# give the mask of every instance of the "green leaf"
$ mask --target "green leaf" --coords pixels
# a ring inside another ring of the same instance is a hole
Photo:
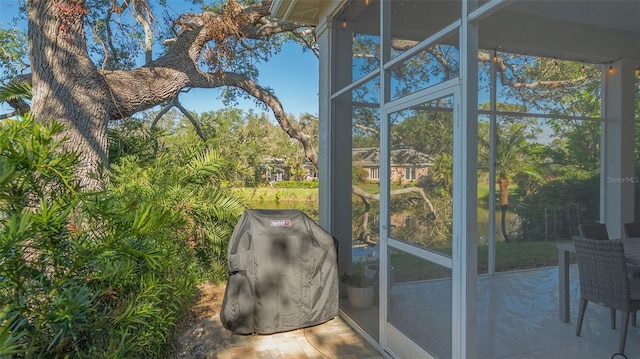
[[[11,101],[19,99],[26,99],[31,100],[32,96],[32,88],[30,84],[26,82],[9,82],[8,84],[0,87],[0,101]]]
[[[21,344],[21,340],[26,334],[24,328],[26,323],[26,319],[18,319],[17,315],[12,311],[11,307],[7,305],[0,312],[0,357],[9,357],[15,354],[22,354],[27,352],[27,349]]]

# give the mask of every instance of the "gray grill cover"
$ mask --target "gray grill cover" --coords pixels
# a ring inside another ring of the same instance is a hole
[[[266,334],[297,329],[323,323],[337,316],[338,312],[338,293],[339,289],[336,248],[333,237],[302,212],[297,210],[257,210],[251,209],[244,212],[235,228],[229,243],[228,254],[229,275],[220,316],[223,326],[235,333],[244,334]]]

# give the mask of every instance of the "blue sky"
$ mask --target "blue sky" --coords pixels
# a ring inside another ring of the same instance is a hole
[[[296,45],[286,45],[282,52],[271,58],[269,62],[260,66],[259,84],[263,86],[272,88],[282,103],[286,112],[297,116],[303,113],[318,114],[318,59],[310,52],[303,53],[301,48]],[[219,92],[212,90],[192,90],[188,94],[180,96],[184,106],[197,112],[221,109],[223,105],[217,98]],[[264,112],[261,108],[254,105],[252,101],[240,100],[239,108],[253,109],[258,112]]]
[[[282,51],[270,59],[268,63],[260,65],[258,83],[262,86],[272,88],[282,103],[285,111],[296,116],[303,113],[318,114],[318,60],[310,51],[304,52],[300,46],[291,44],[284,47]],[[212,111],[218,110],[224,107],[219,98],[220,91],[208,89],[195,89],[181,96],[181,101],[189,110],[197,112]],[[19,4],[24,2],[18,0],[0,0],[0,26],[5,27],[11,24],[13,18],[17,13]],[[259,113],[265,111],[261,108],[255,105],[253,101],[240,99],[237,106],[247,110],[252,109]],[[169,6],[179,11],[184,8],[186,1],[168,1]],[[0,104],[0,113],[8,112],[7,104]],[[271,111],[266,112],[273,118]]]

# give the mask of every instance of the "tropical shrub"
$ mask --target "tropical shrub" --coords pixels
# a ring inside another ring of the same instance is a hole
[[[128,117],[123,119],[111,122],[109,126],[108,135],[108,149],[109,163],[118,163],[121,158],[131,155],[135,155],[140,162],[145,163],[152,160],[157,157],[159,153],[166,151],[166,146],[162,140],[169,133],[161,128],[149,128],[148,120]]]
[[[230,189],[222,186],[227,169],[233,166],[215,151],[192,146],[186,147],[172,147],[170,151],[163,152],[158,157],[146,164],[140,164],[135,156],[123,157],[118,165],[114,165],[111,177],[110,190],[121,196],[128,206],[134,208],[143,205],[153,205],[172,213],[181,219],[184,225],[176,228],[172,236],[188,246],[197,258],[195,264],[201,276],[213,275],[215,280],[226,277],[226,255],[228,241],[236,223],[245,206],[242,201],[231,194]]]
[[[188,211],[179,209],[178,202],[171,207],[166,199],[180,192],[179,184],[173,188],[167,183],[156,191],[166,190],[167,195],[144,195],[154,192],[128,191],[145,187],[126,180],[124,174],[139,175],[136,182],[145,183],[152,177],[148,173],[161,172],[161,168],[139,169],[137,173],[134,165],[122,165],[127,171],[116,168],[113,183],[104,184],[105,191],[90,193],[79,191],[73,168],[77,161],[76,155],[59,151],[61,140],[55,139],[62,129],[59,124],[38,125],[28,120],[0,122],[0,357],[71,358],[158,358],[168,351],[167,344],[177,323],[188,305],[196,283],[196,252],[186,240],[193,232],[194,225],[184,213],[205,212],[204,208],[193,206]],[[183,176],[191,180],[211,183],[205,174],[208,170],[197,166],[207,161],[182,162]],[[190,204],[183,201],[181,205],[185,208]]]
[[[109,132],[111,163],[110,190],[120,194],[133,206],[150,202],[178,215],[186,224],[175,232],[175,236],[188,244],[196,256],[196,267],[201,278],[217,280],[226,279],[226,252],[228,240],[241,213],[246,207],[244,203],[231,193],[228,183],[244,169],[236,160],[230,161],[197,137],[176,133],[156,127],[152,130],[147,122],[132,117],[112,124]]]
[[[578,225],[582,223],[592,223],[598,220],[599,216],[600,201],[599,194],[599,174],[586,174],[574,173],[566,177],[555,179],[541,185],[535,191],[525,190],[521,186],[518,190],[519,201],[513,208],[520,221],[520,226],[517,236],[517,240],[570,240],[572,235],[578,234]]]

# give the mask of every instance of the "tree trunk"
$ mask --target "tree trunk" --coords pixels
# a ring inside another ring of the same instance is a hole
[[[209,42],[240,35],[255,39],[261,39],[280,32],[294,31],[299,25],[285,21],[274,27],[268,22],[262,26],[262,19],[269,16],[270,0],[242,7],[233,7],[232,19],[224,19],[223,15],[211,12],[184,15],[177,22],[183,30],[178,35],[172,45],[163,56],[141,67],[131,70],[99,71],[89,58],[82,20],[86,13],[84,0],[27,0],[29,49],[32,74],[32,114],[37,121],[57,120],[67,126],[63,135],[68,139],[63,150],[74,151],[79,155],[79,167],[76,171],[85,189],[98,189],[101,183],[91,174],[108,165],[107,125],[109,121],[123,118],[163,103],[173,98],[185,88],[216,88],[228,86],[237,87],[272,109],[275,116],[281,127],[288,135],[303,144],[306,156],[317,165],[317,156],[312,146],[310,137],[297,129],[290,123],[278,98],[267,89],[260,86],[245,75],[221,71],[203,72],[199,66],[202,49]],[[229,21],[237,21],[231,27]]]
[[[99,182],[90,176],[98,164],[106,164],[108,159],[107,144],[107,122],[111,108],[106,83],[88,56],[83,28],[83,17],[86,12],[83,1],[64,0],[55,2],[30,0],[27,2],[28,20],[28,34],[30,41],[29,53],[32,71],[32,114],[36,121],[44,122],[53,119],[57,120],[65,125],[63,136],[67,137],[63,150],[75,150],[79,156],[79,166],[77,170],[82,186],[88,189],[99,188]]]
[[[500,199],[501,211],[501,231],[505,242],[509,242],[510,238],[508,236],[506,229],[506,214],[508,207],[509,203],[508,196],[508,189],[509,181],[507,177],[502,174],[499,178]]]
[[[369,223],[370,204],[368,200],[364,196],[359,196],[365,208],[364,212],[362,216],[361,226],[360,233],[357,237],[359,240],[369,245],[374,245],[377,244],[371,241],[368,227]]]

